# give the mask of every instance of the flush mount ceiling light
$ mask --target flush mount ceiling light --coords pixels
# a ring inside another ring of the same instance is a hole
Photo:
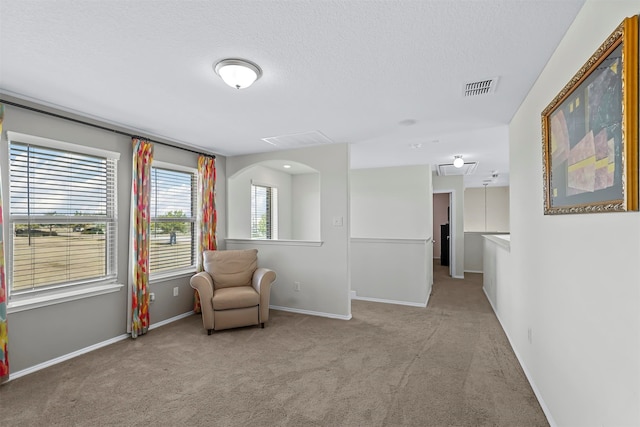
[[[215,72],[219,75],[226,84],[237,89],[243,89],[252,85],[255,81],[261,77],[262,71],[258,65],[247,60],[235,58],[230,58],[219,61],[214,67]]]
[[[458,168],[462,168],[464,165],[464,161],[461,155],[456,155],[458,156],[454,156],[454,160],[453,163],[454,167]]]

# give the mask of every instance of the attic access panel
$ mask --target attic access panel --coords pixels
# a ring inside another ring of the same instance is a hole
[[[437,169],[439,176],[444,176],[467,175],[472,175],[476,170],[479,162],[465,162],[461,168],[457,168],[452,164],[439,164]]]
[[[321,132],[316,130],[307,132],[269,137],[260,139],[274,146],[282,148],[295,148],[319,145],[327,144],[331,144],[334,142]]]

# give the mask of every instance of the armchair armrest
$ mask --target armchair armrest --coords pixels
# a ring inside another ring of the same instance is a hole
[[[192,276],[190,280],[190,286],[198,291],[201,301],[201,305],[203,300],[209,302],[209,305],[211,305],[211,299],[213,296],[213,279],[208,273],[203,271]]]
[[[214,328],[214,314],[212,302],[214,288],[213,287],[213,278],[207,272],[203,271],[192,276],[190,280],[190,285],[193,289],[197,290],[200,301],[204,329],[208,329],[209,335]]]
[[[269,311],[270,289],[272,284],[276,278],[276,273],[272,270],[265,268],[258,268],[254,273],[252,283],[253,288],[257,291],[260,296],[260,323],[264,324],[264,322],[268,321],[269,315]]]

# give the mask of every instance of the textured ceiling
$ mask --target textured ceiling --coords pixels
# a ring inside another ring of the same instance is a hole
[[[507,125],[582,5],[584,0],[363,1],[349,0],[287,1],[219,1],[142,0],[136,1],[0,0],[0,89],[2,93],[36,101],[131,128],[150,137],[162,137],[200,149],[230,155],[278,150],[260,138],[319,131],[335,142],[352,143],[352,167],[450,163],[455,154],[480,164],[474,176],[465,178],[466,185],[477,186],[495,170],[501,173],[497,185],[508,180]],[[253,86],[242,91],[229,88],[213,73],[212,64],[225,57],[244,57],[259,64],[265,75]],[[497,91],[487,95],[463,97],[464,83],[498,77]]]

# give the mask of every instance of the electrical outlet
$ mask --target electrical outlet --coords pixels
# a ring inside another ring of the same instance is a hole
[[[173,295],[174,297],[179,295],[179,287],[174,287],[173,290]]]
[[[155,293],[151,293],[150,292],[149,297],[150,302],[154,302],[155,300]]]
[[[294,282],[295,287],[295,291],[300,291],[301,283],[299,282]]]

